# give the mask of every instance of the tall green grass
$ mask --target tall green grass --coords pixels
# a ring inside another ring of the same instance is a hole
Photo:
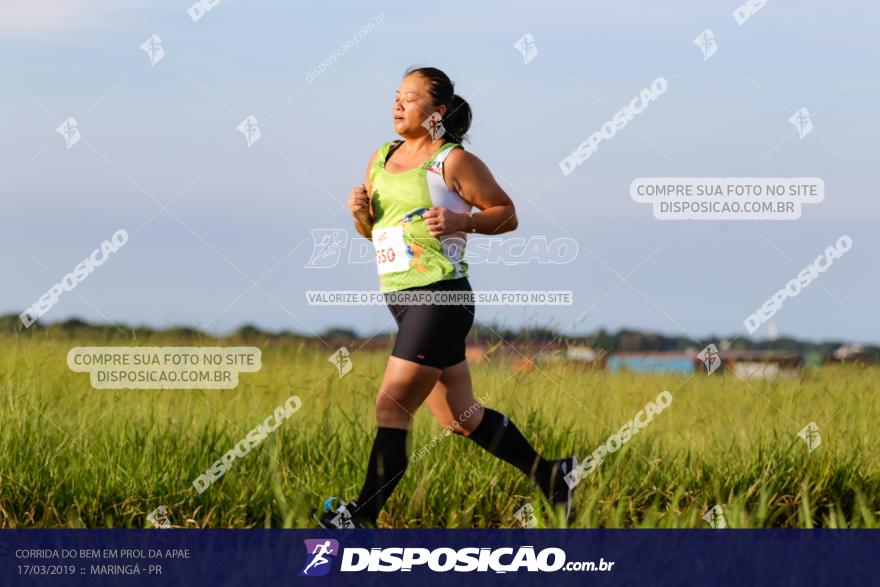
[[[373,405],[388,353],[353,352],[354,370],[341,379],[327,359],[332,350],[301,345],[204,339],[200,344],[250,344],[263,349],[261,371],[242,375],[236,390],[189,391],[93,390],[86,374],[71,373],[65,362],[72,346],[133,344],[123,338],[107,341],[5,336],[0,357],[0,527],[143,527],[147,513],[162,504],[169,508],[173,524],[188,527],[313,527],[308,512],[328,497],[353,498],[359,492],[375,429]],[[714,505],[721,505],[729,527],[876,527],[880,518],[880,478],[878,369],[831,367],[803,371],[798,378],[747,382],[733,376],[609,374],[569,364],[540,364],[531,372],[513,372],[510,362],[497,360],[472,366],[476,396],[488,395],[487,405],[507,414],[548,459],[576,453],[582,459],[666,388],[673,394],[673,403],[575,488],[576,510],[570,527],[707,528],[702,516]],[[543,510],[540,493],[522,474],[459,435],[445,436],[424,407],[415,415],[410,453],[441,438],[424,458],[412,463],[378,521],[385,527],[515,527],[514,513],[527,502],[537,509],[539,526],[559,526],[562,522]],[[198,495],[191,482],[293,393],[302,399],[302,408],[206,491]],[[822,444],[811,453],[796,433],[811,420],[818,423]],[[137,345],[188,345],[187,341],[153,338]]]

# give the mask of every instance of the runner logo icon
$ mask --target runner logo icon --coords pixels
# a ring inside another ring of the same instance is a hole
[[[333,539],[306,539],[304,541],[307,553],[307,559],[306,564],[299,576],[324,576],[330,571],[333,559],[339,554],[339,544],[337,540]]]

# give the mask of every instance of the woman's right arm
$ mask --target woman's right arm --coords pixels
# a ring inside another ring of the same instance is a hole
[[[366,172],[365,183],[352,190],[348,202],[349,209],[354,219],[355,227],[359,234],[367,239],[371,239],[372,226],[375,220],[371,206],[372,188],[370,181],[371,170],[376,156],[378,153],[378,149],[370,159]]]

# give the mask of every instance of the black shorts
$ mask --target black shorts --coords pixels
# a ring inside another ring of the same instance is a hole
[[[387,303],[388,307],[397,322],[399,328],[391,355],[409,361],[442,369],[465,360],[466,337],[474,321],[474,305],[470,303],[457,305],[424,304],[420,305],[395,304]],[[466,276],[458,279],[440,281],[426,286],[410,288],[401,291],[472,291]]]

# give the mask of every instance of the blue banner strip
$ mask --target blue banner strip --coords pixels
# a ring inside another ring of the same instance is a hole
[[[412,585],[415,579],[425,585],[569,585],[598,584],[784,585],[880,584],[880,530],[515,530],[216,530],[151,529],[147,530],[22,530],[0,530],[0,584],[7,585],[261,585]]]

